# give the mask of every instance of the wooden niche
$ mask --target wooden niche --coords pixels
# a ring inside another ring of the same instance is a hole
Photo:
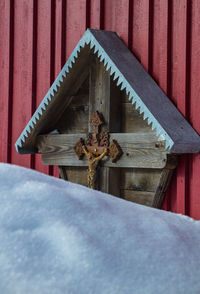
[[[24,132],[16,144],[17,150],[22,153],[36,152],[41,154],[43,163],[50,165],[58,165],[61,178],[87,186],[88,182],[88,156],[83,156],[79,159],[74,149],[75,144],[82,138],[83,146],[87,149],[87,135],[94,132],[91,122],[92,115],[97,111],[102,119],[101,132],[109,132],[109,142],[117,142],[122,152],[115,162],[110,161],[109,149],[95,167],[96,175],[96,188],[102,191],[130,201],[154,207],[161,208],[165,192],[177,163],[177,154],[198,152],[200,148],[199,136],[186,121],[158,86],[145,71],[140,64],[115,33],[95,30],[88,30],[78,44],[65,66],[44,99],[46,108],[23,141]],[[97,157],[96,153],[92,153],[93,158]],[[47,104],[47,97],[52,98]]]

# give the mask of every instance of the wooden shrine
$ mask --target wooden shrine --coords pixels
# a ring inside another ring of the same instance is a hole
[[[23,153],[41,153],[43,164],[59,166],[60,176],[64,179],[91,187],[134,202],[160,208],[162,204],[165,192],[177,163],[177,155],[183,153],[196,153],[200,151],[200,137],[188,123],[164,93],[127,48],[115,32],[111,32],[88,29],[81,39],[50,89],[16,143],[17,152]]]

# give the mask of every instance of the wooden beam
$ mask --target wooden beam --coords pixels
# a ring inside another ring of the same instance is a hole
[[[121,157],[116,163],[112,163],[108,157],[102,160],[104,167],[118,167],[157,168],[164,168],[166,164],[167,160],[167,153],[163,146],[159,143],[154,141],[151,134],[145,133],[136,134],[132,133],[112,133],[110,136],[110,140],[114,139],[118,142],[122,149],[123,153]],[[74,145],[80,138],[84,138],[86,136],[83,134],[57,134],[55,135],[42,135],[38,136],[37,140],[37,144],[38,152],[42,154],[42,160],[44,164],[66,166],[88,166],[88,161],[84,156],[83,160],[78,160],[78,159],[74,151]]]

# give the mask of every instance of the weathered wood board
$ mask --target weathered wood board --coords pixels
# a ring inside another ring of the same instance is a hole
[[[158,143],[152,140],[152,136],[148,134],[117,133],[112,133],[114,134],[110,134],[110,140],[117,140],[121,147],[123,151],[123,153],[119,161],[112,163],[107,157],[102,160],[104,167],[119,167],[124,168],[128,167],[141,168],[164,168],[166,164],[167,158],[166,152],[163,147],[156,147]],[[42,154],[42,160],[44,164],[54,165],[55,164],[69,166],[87,166],[88,164],[87,158],[84,158],[81,160],[78,159],[74,151],[74,145],[79,139],[84,137],[84,134],[76,134],[68,135],[64,134],[60,135],[56,134],[57,135],[40,135],[38,138],[38,152]]]
[[[62,179],[77,183],[81,185],[87,186],[87,168],[85,167],[72,167],[62,166],[62,173],[60,175]]]
[[[71,102],[64,112],[62,116],[58,122],[56,128],[60,134],[66,134],[87,133],[88,131],[89,104],[89,74],[82,84],[77,93],[73,98]],[[69,181],[81,184],[87,186],[87,176],[86,167],[81,167],[65,166],[61,165],[59,169],[60,169],[60,174],[61,178],[69,180]]]
[[[98,58],[91,55],[90,63],[89,76],[89,112],[88,129],[91,134],[93,129],[90,123],[90,120],[93,113],[98,110],[99,113],[103,114],[104,122],[102,128],[109,132],[120,132],[121,120],[119,115],[120,105],[120,98],[121,93],[120,93],[110,77],[110,73],[105,70],[104,64],[100,62]],[[120,171],[117,169],[112,169],[108,168],[104,163],[98,171],[99,184],[98,182],[98,189],[104,192],[119,196],[120,192],[118,185],[116,186],[111,184],[120,177]]]
[[[146,205],[150,206],[152,204],[153,198],[159,182],[161,172],[160,169],[153,169],[123,168],[125,169],[121,169],[120,188],[120,193],[121,197],[127,200]]]

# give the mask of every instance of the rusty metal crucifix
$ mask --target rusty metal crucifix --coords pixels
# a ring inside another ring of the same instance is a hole
[[[113,163],[117,161],[122,154],[121,148],[115,139],[110,144],[109,139],[109,133],[105,131],[101,131],[101,126],[103,123],[103,119],[97,111],[92,114],[90,121],[90,123],[93,127],[94,131],[93,135],[92,132],[88,134],[85,142],[82,138],[74,145],[74,150],[80,161],[85,154],[88,159],[89,163],[88,164],[88,187],[95,189],[97,170],[98,165],[101,160],[106,156],[110,157],[110,158]]]

